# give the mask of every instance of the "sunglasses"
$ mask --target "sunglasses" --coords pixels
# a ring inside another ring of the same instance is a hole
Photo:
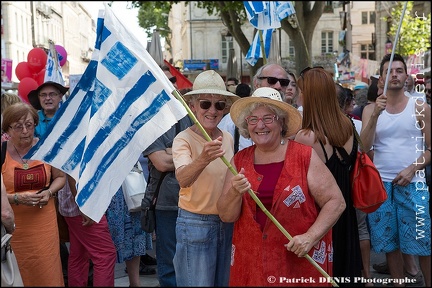
[[[258,79],[263,80],[263,79],[267,79],[268,84],[273,85],[274,85],[278,82],[279,82],[281,86],[286,87],[289,85],[290,81],[289,79],[280,78],[272,77],[258,77]]]
[[[176,76],[172,76],[174,77],[169,78],[169,81],[174,84],[175,82],[176,84],[177,78],[176,80]]]
[[[300,73],[301,78],[307,71],[308,71],[315,68],[322,69],[324,69],[324,67],[320,66],[316,66],[312,67],[307,67],[303,69]]]
[[[201,109],[207,110],[212,106],[212,102],[208,100],[199,100],[199,104]],[[220,111],[224,110],[226,107],[226,102],[222,101],[218,101],[214,103],[213,103],[215,108]]]

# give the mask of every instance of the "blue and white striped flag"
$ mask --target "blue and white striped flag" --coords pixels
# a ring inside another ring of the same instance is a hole
[[[49,48],[45,70],[44,82],[51,81],[58,83],[64,86],[64,80],[63,75],[60,64],[59,55],[55,47],[53,42],[49,42]]]
[[[252,25],[256,28],[260,30],[265,30],[273,28],[280,28],[281,26],[280,21],[289,16],[295,13],[294,7],[290,1],[243,1],[246,12],[248,19]]]
[[[251,45],[245,57],[245,59],[251,66],[255,66],[255,65],[258,60],[258,59],[263,57],[261,47],[261,43],[259,35],[259,32],[257,32]],[[272,37],[273,31],[274,29],[263,30],[263,38],[266,57],[267,58],[268,58],[270,51]]]
[[[91,61],[67,101],[61,106],[44,136],[27,154],[26,158],[43,160],[69,174],[77,181],[77,195],[75,200],[81,211],[98,223],[109,205],[112,198],[143,151],[187,113],[186,108],[170,93],[175,89],[164,73],[141,44],[121,23],[115,16],[110,8],[105,3],[105,10],[99,11],[95,49]]]

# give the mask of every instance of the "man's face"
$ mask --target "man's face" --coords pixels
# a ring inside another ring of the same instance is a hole
[[[231,80],[228,80],[226,83],[226,87],[228,91],[232,92],[233,89],[234,91],[233,93],[235,93],[235,86],[236,86],[235,81]]]
[[[288,80],[289,82],[288,74],[283,68],[278,65],[271,65],[264,68],[259,78],[263,78],[261,79],[257,79],[257,81],[255,89],[257,88],[264,87],[270,87],[277,90],[281,93],[282,98],[285,102],[286,95],[286,91],[289,84],[283,86],[280,82],[281,78],[284,82],[284,80]],[[278,80],[275,84],[272,78],[269,80],[269,77],[274,78]],[[273,84],[269,83],[269,81],[273,83]]]
[[[54,113],[58,110],[59,106],[59,104],[61,101],[63,96],[57,88],[53,86],[44,86],[40,91],[38,96],[42,109],[46,112],[50,113]]]
[[[389,74],[390,74],[388,80],[387,90],[397,90],[404,89],[405,83],[408,76],[405,70],[403,63],[400,61],[393,61],[391,67]],[[383,66],[383,76],[382,74],[383,81],[385,81],[387,73],[389,62],[386,62]]]

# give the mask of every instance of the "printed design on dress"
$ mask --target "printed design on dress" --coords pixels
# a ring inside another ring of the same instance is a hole
[[[235,246],[236,245],[232,244],[231,259],[231,266],[234,266],[234,260],[235,250]]]
[[[300,186],[298,185],[291,189],[291,194],[283,201],[286,206],[288,207],[295,203],[293,207],[294,208],[300,208],[300,204],[304,203],[306,200],[306,198]]]
[[[333,262],[333,250],[332,241],[328,246],[327,250],[328,252],[328,260],[329,262]]]
[[[325,262],[326,256],[326,245],[325,241],[321,240],[313,247],[315,248],[313,252],[312,258],[317,262],[321,264],[322,264]]]
[[[30,168],[26,170],[21,168],[15,167],[14,174],[14,191],[17,192],[33,190],[39,190],[46,186],[45,185],[47,178],[45,168],[43,164],[38,165]]]

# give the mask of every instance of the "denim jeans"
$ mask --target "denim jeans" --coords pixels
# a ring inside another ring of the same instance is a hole
[[[176,228],[177,246],[174,261],[177,283],[178,287],[195,286],[202,286],[227,287],[229,283],[233,227],[233,223],[225,223],[221,221],[218,215],[207,215],[192,213],[179,208]]]
[[[156,234],[156,252],[157,262],[158,278],[160,287],[176,287],[176,278],[173,261],[176,249],[176,231],[175,231],[178,212],[177,210],[163,210],[155,209],[156,221],[156,226],[155,230]]]

